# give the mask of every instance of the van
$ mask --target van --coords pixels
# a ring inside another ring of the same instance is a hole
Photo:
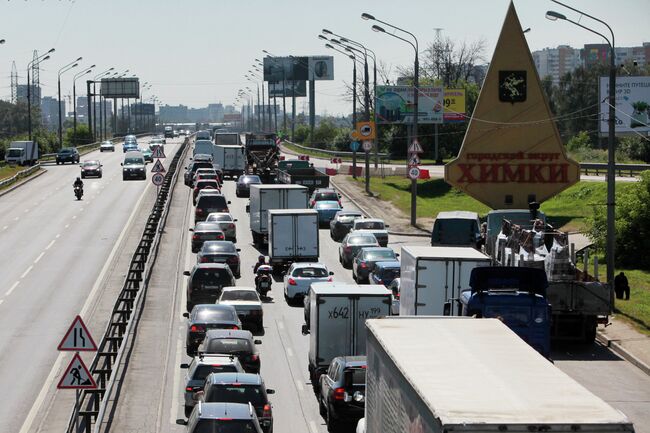
[[[201,130],[196,133],[196,138],[195,136],[196,141],[202,140],[206,140],[210,141],[211,139],[211,134],[209,131],[205,130]]]
[[[130,151],[125,153],[124,160],[121,164],[123,168],[122,167],[122,172],[123,180],[132,179],[139,179],[146,180],[146,163],[144,157],[142,153],[138,151]]]
[[[212,142],[208,139],[197,139],[194,145],[193,156],[200,154],[210,155],[214,158],[214,146]]]
[[[477,212],[459,211],[449,211],[447,212],[439,212],[435,220],[432,231],[431,242],[431,246],[465,246],[476,247],[480,237],[480,222]]]

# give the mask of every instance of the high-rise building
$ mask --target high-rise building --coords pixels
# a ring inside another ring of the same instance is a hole
[[[186,123],[190,121],[188,117],[188,107],[182,105],[174,106],[165,105],[159,107],[159,117],[161,122],[166,123]]]
[[[59,124],[59,106],[58,99],[53,97],[46,96],[41,99],[41,116],[43,120],[44,125],[51,129],[57,129]],[[65,115],[65,100],[61,100],[61,112],[63,118]]]
[[[27,102],[27,84],[18,84],[16,90],[16,97],[18,101]],[[37,101],[41,99],[41,88],[30,83],[30,95],[33,101],[37,100]]]
[[[563,75],[572,71],[581,65],[580,50],[571,47],[566,45],[562,45],[555,48],[544,48],[543,50],[533,51],[532,55],[538,74],[542,79],[548,76],[550,76],[554,84],[558,84]]]

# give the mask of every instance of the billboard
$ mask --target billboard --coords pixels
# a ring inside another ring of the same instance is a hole
[[[136,116],[151,116],[155,115],[155,106],[154,104],[146,103],[141,103],[139,104],[132,104],[132,113]]]
[[[106,98],[139,98],[139,78],[103,78],[101,81],[101,86],[100,95]]]
[[[637,132],[646,134],[650,133],[650,76],[628,76],[626,77],[616,77],[616,84],[615,100],[616,114],[615,130],[617,134],[633,133]],[[599,100],[601,101],[600,108],[600,131],[603,135],[608,133],[609,106],[608,104],[609,84],[609,77],[601,77],[599,89],[600,93]]]
[[[263,58],[263,65],[264,81],[274,82],[283,81],[303,81],[308,79],[309,73],[309,61],[308,57],[267,57],[269,56]]]
[[[284,83],[280,81],[278,82],[268,82],[268,93],[269,97],[282,97],[283,95],[287,97],[291,97],[295,95],[295,97],[306,97],[306,81],[288,81]]]
[[[308,61],[309,67],[309,77],[314,80],[333,80],[334,78],[333,56],[310,56]]]
[[[465,89],[461,88],[445,88],[443,102],[444,108],[443,119],[445,123],[452,122],[462,122],[466,120],[465,112],[466,114]]]
[[[412,86],[377,86],[376,91],[376,122],[379,124],[404,124],[413,122],[414,114],[414,94]],[[443,87],[420,87],[418,99],[418,123],[424,124],[443,123]]]
[[[224,114],[223,121],[227,123],[234,122],[241,122],[242,118],[240,113],[232,113],[228,114]]]

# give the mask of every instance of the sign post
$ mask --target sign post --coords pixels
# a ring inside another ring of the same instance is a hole
[[[153,151],[152,158],[155,158],[156,160],[151,170],[154,174],[152,177],[152,184],[156,185],[157,195],[159,194],[159,188],[162,184],[164,180],[164,174],[166,171],[160,159],[165,158],[164,150],[162,146],[156,146]]]

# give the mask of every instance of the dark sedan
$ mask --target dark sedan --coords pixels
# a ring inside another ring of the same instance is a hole
[[[377,262],[393,262],[397,260],[398,255],[391,248],[385,247],[364,247],[355,255],[353,262],[353,278],[359,283],[364,282],[368,282],[370,272],[372,272]]]
[[[380,245],[374,235],[370,233],[356,233],[352,232],[347,234],[342,241],[339,247],[339,260],[342,265],[347,268],[351,268],[353,260],[359,250],[365,247],[377,247]]]
[[[228,265],[236,278],[240,278],[240,257],[239,255],[240,249],[235,247],[234,243],[230,241],[220,240],[215,241],[208,241],[204,242],[197,255],[197,263],[224,263]],[[201,224],[213,224],[211,223],[198,223]]]
[[[359,211],[350,210],[348,211],[339,211],[330,222],[330,234],[332,239],[336,241],[341,241],[350,230],[353,224],[353,221],[358,218],[362,218],[363,214]]]
[[[243,175],[238,178],[236,185],[236,197],[250,197],[250,185],[258,184],[262,184],[260,177],[256,175]]]
[[[225,235],[218,224],[207,222],[198,222],[195,226],[189,230],[193,232],[191,244],[192,253],[197,253],[202,247],[205,241],[225,241]]]
[[[85,161],[80,165],[81,169],[81,178],[91,177],[89,176],[95,177],[102,178],[102,164],[97,160],[88,160],[90,161]]]
[[[190,356],[194,356],[199,346],[204,340],[207,330],[212,329],[226,329],[237,330],[242,329],[242,325],[234,307],[229,305],[209,304],[199,304],[194,307],[190,313],[184,313],[183,316],[187,318],[186,352]]]
[[[76,148],[70,147],[66,147],[68,148],[63,148],[58,151],[56,155],[56,164],[63,164],[67,162],[74,163],[79,163],[80,159],[80,155]]]
[[[260,357],[255,345],[261,344],[261,340],[253,340],[253,336],[251,332],[246,330],[218,330],[214,329],[207,332],[203,341],[198,350],[200,353],[214,355],[216,354],[237,356],[245,371],[249,373],[259,373],[261,365]]]

